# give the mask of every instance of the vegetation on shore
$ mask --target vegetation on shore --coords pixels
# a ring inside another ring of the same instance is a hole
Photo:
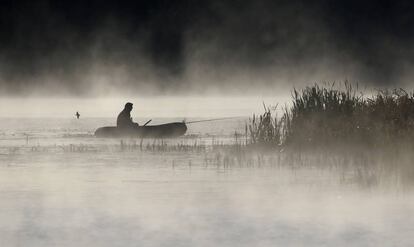
[[[247,126],[250,144],[269,146],[296,147],[303,148],[328,147],[376,147],[392,145],[396,143],[411,143],[414,136],[414,94],[401,89],[385,90],[377,90],[374,94],[367,96],[356,87],[347,82],[340,86],[331,85],[323,86],[316,84],[300,91],[294,88],[292,95],[292,105],[285,108],[281,117],[272,116],[272,110],[265,107],[265,112],[259,116],[253,116]]]

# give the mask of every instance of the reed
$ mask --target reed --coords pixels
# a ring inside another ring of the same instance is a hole
[[[250,132],[250,143],[258,143],[266,145],[280,144],[285,147],[307,148],[332,147],[377,147],[391,145],[398,143],[409,144],[414,136],[414,94],[401,89],[385,90],[377,90],[372,96],[367,96],[356,86],[346,82],[342,85],[329,84],[322,86],[317,84],[305,88],[301,91],[294,89],[292,93],[292,105],[285,109],[281,118],[273,117],[269,108],[265,108],[265,112],[259,116],[253,116],[248,125]]]
[[[272,146],[277,146],[281,143],[283,134],[282,121],[277,118],[277,116],[273,117],[271,108],[264,105],[264,113],[258,116],[254,115],[250,120],[249,125],[246,125],[246,135],[250,135],[250,139],[246,143],[251,145]]]

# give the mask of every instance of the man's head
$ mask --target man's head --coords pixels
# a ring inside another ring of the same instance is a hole
[[[129,102],[127,104],[126,102],[124,109],[130,112],[131,110],[132,112],[133,104]]]

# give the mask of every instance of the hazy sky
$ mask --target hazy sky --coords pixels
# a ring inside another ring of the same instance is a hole
[[[332,0],[300,1],[254,0],[233,1],[213,0],[209,1],[169,0],[130,1],[107,3],[103,1],[55,1],[37,0],[33,1],[1,1],[0,14],[0,94],[12,96],[43,95],[98,96],[127,94],[140,95],[165,94],[172,95],[197,93],[272,94],[279,90],[320,81],[346,80],[376,86],[393,85],[411,87],[413,60],[414,28],[414,5],[409,1],[336,1]]]

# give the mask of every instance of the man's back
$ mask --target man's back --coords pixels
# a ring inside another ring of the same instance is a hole
[[[118,115],[117,120],[117,127],[122,128],[128,128],[133,126],[134,125],[132,121],[130,116],[130,112],[124,110]]]
[[[133,122],[131,118],[130,112],[132,111],[132,106],[133,104],[128,102],[128,103],[125,104],[125,108],[120,113],[117,118],[117,127],[120,128],[130,128],[137,127],[138,125],[138,124]]]

